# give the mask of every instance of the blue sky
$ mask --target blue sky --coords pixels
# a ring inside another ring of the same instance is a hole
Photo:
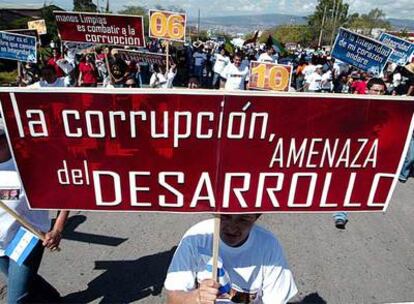
[[[110,9],[115,12],[127,5],[143,5],[150,8],[158,4],[166,7],[173,5],[180,7],[186,10],[190,16],[196,16],[199,8],[201,11],[201,16],[220,16],[249,14],[276,13],[299,15],[307,15],[313,12],[313,11],[318,0],[207,0],[121,0],[110,0]],[[383,10],[388,17],[403,19],[410,19],[414,20],[414,0],[398,0],[394,1],[386,0],[343,0],[350,4],[351,12],[366,13],[371,9],[377,7]],[[0,0],[0,7],[11,5],[32,6],[36,6],[43,5],[44,0]],[[73,0],[46,0],[46,3],[52,3],[70,11],[73,6]],[[105,6],[106,0],[93,0],[95,4],[99,1],[101,6]]]

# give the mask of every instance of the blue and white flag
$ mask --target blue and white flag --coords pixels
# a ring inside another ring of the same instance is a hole
[[[21,226],[13,239],[6,248],[5,253],[8,257],[16,262],[20,267],[28,257],[40,239],[35,235],[29,231],[22,227]]]
[[[230,278],[226,270],[224,269],[223,264],[220,258],[219,257],[217,271],[218,282],[220,286],[219,289],[219,293],[220,295],[225,294],[229,294],[231,290],[231,285]],[[213,267],[212,266],[212,259],[210,259],[209,263],[205,265],[205,270],[197,274],[197,278],[200,282],[201,281],[205,279],[211,279],[212,277],[212,271]]]

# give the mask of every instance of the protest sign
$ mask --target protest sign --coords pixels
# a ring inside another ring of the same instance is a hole
[[[32,29],[36,30],[39,35],[42,35],[47,34],[47,29],[46,24],[44,19],[42,19],[38,20],[28,21],[28,29]]]
[[[362,70],[373,73],[375,75],[379,75],[382,71],[392,53],[392,49],[384,44],[377,41],[352,32],[341,27],[335,41],[332,52],[332,57],[354,66]]]
[[[166,66],[166,56],[165,54],[146,52],[134,51],[130,50],[118,49],[114,49],[114,51],[118,53],[120,57],[124,60],[129,61],[141,62],[151,64],[157,64],[160,66]],[[169,61],[172,62],[172,59],[170,55]]]
[[[58,11],[54,11],[56,21],[60,37],[63,41],[82,42],[110,45],[142,47],[145,46],[143,20],[142,16],[117,15],[96,13],[66,12]]]
[[[0,100],[14,157],[31,207],[45,209],[175,212],[331,212],[339,210],[354,211],[384,211],[389,203],[406,153],[413,129],[412,120],[414,105],[408,97],[319,95],[253,92],[235,93],[183,90],[67,89],[37,90],[1,89]]]
[[[23,35],[7,32],[0,32],[0,58],[13,60],[27,62],[37,62],[36,43],[36,37],[29,36]]]
[[[15,33],[17,34],[29,36],[36,37],[38,37],[37,30],[33,29],[16,29],[12,30],[6,30],[5,32]]]
[[[186,14],[184,13],[171,12],[167,11],[153,10],[149,10],[149,37],[183,42],[185,41],[186,23]]]
[[[400,38],[384,32],[382,32],[378,40],[393,49],[393,53],[390,55],[389,61],[403,66],[407,64],[411,57],[414,52],[414,44],[410,42]]]
[[[252,89],[266,90],[283,91],[289,91],[290,83],[291,82],[292,66],[252,61],[250,64],[250,69],[249,88]]]

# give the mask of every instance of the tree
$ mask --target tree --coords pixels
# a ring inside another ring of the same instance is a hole
[[[74,11],[91,12],[96,12],[97,10],[97,6],[91,1],[93,0],[74,0],[73,3],[74,7],[73,9]]]
[[[144,7],[140,6],[136,6],[128,5],[129,6],[124,6],[124,9],[123,9],[118,12],[119,14],[132,15],[143,16],[144,20],[144,28],[147,32],[149,23],[148,10]]]
[[[350,16],[348,23],[348,27],[355,30],[364,30],[368,33],[370,33],[372,29],[376,28],[387,29],[391,29],[391,24],[386,20],[386,16],[384,12],[377,8],[373,8],[368,14],[364,14],[360,15],[356,13]]]
[[[308,17],[308,25],[311,33],[313,44],[317,45],[322,30],[323,35],[321,36],[322,40],[322,45],[329,43],[332,41],[338,27],[345,25],[348,19],[348,15],[349,5],[342,0],[319,0],[319,2],[315,9],[314,13]]]
[[[281,25],[274,28],[267,30],[263,32],[259,40],[260,42],[265,43],[270,35],[275,38],[283,44],[288,43],[294,43],[304,45],[308,45],[312,40],[312,34],[308,26],[304,25]]]
[[[42,9],[41,8],[41,13],[42,19],[44,19],[46,23],[47,30],[47,34],[43,37],[44,36],[41,37],[43,42],[43,44],[49,43],[50,40],[58,40],[58,34],[57,27],[53,11],[57,10],[61,10],[62,9],[54,5],[44,5]]]

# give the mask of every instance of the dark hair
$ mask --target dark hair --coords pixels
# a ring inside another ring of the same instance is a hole
[[[42,73],[46,71],[53,71],[51,72],[55,73],[55,69],[54,66],[50,65],[44,65],[46,66],[42,67],[41,72]]]
[[[371,89],[373,85],[382,85],[385,89],[386,87],[386,85],[384,81],[380,78],[372,78],[368,81],[367,85],[367,89],[369,90]]]

